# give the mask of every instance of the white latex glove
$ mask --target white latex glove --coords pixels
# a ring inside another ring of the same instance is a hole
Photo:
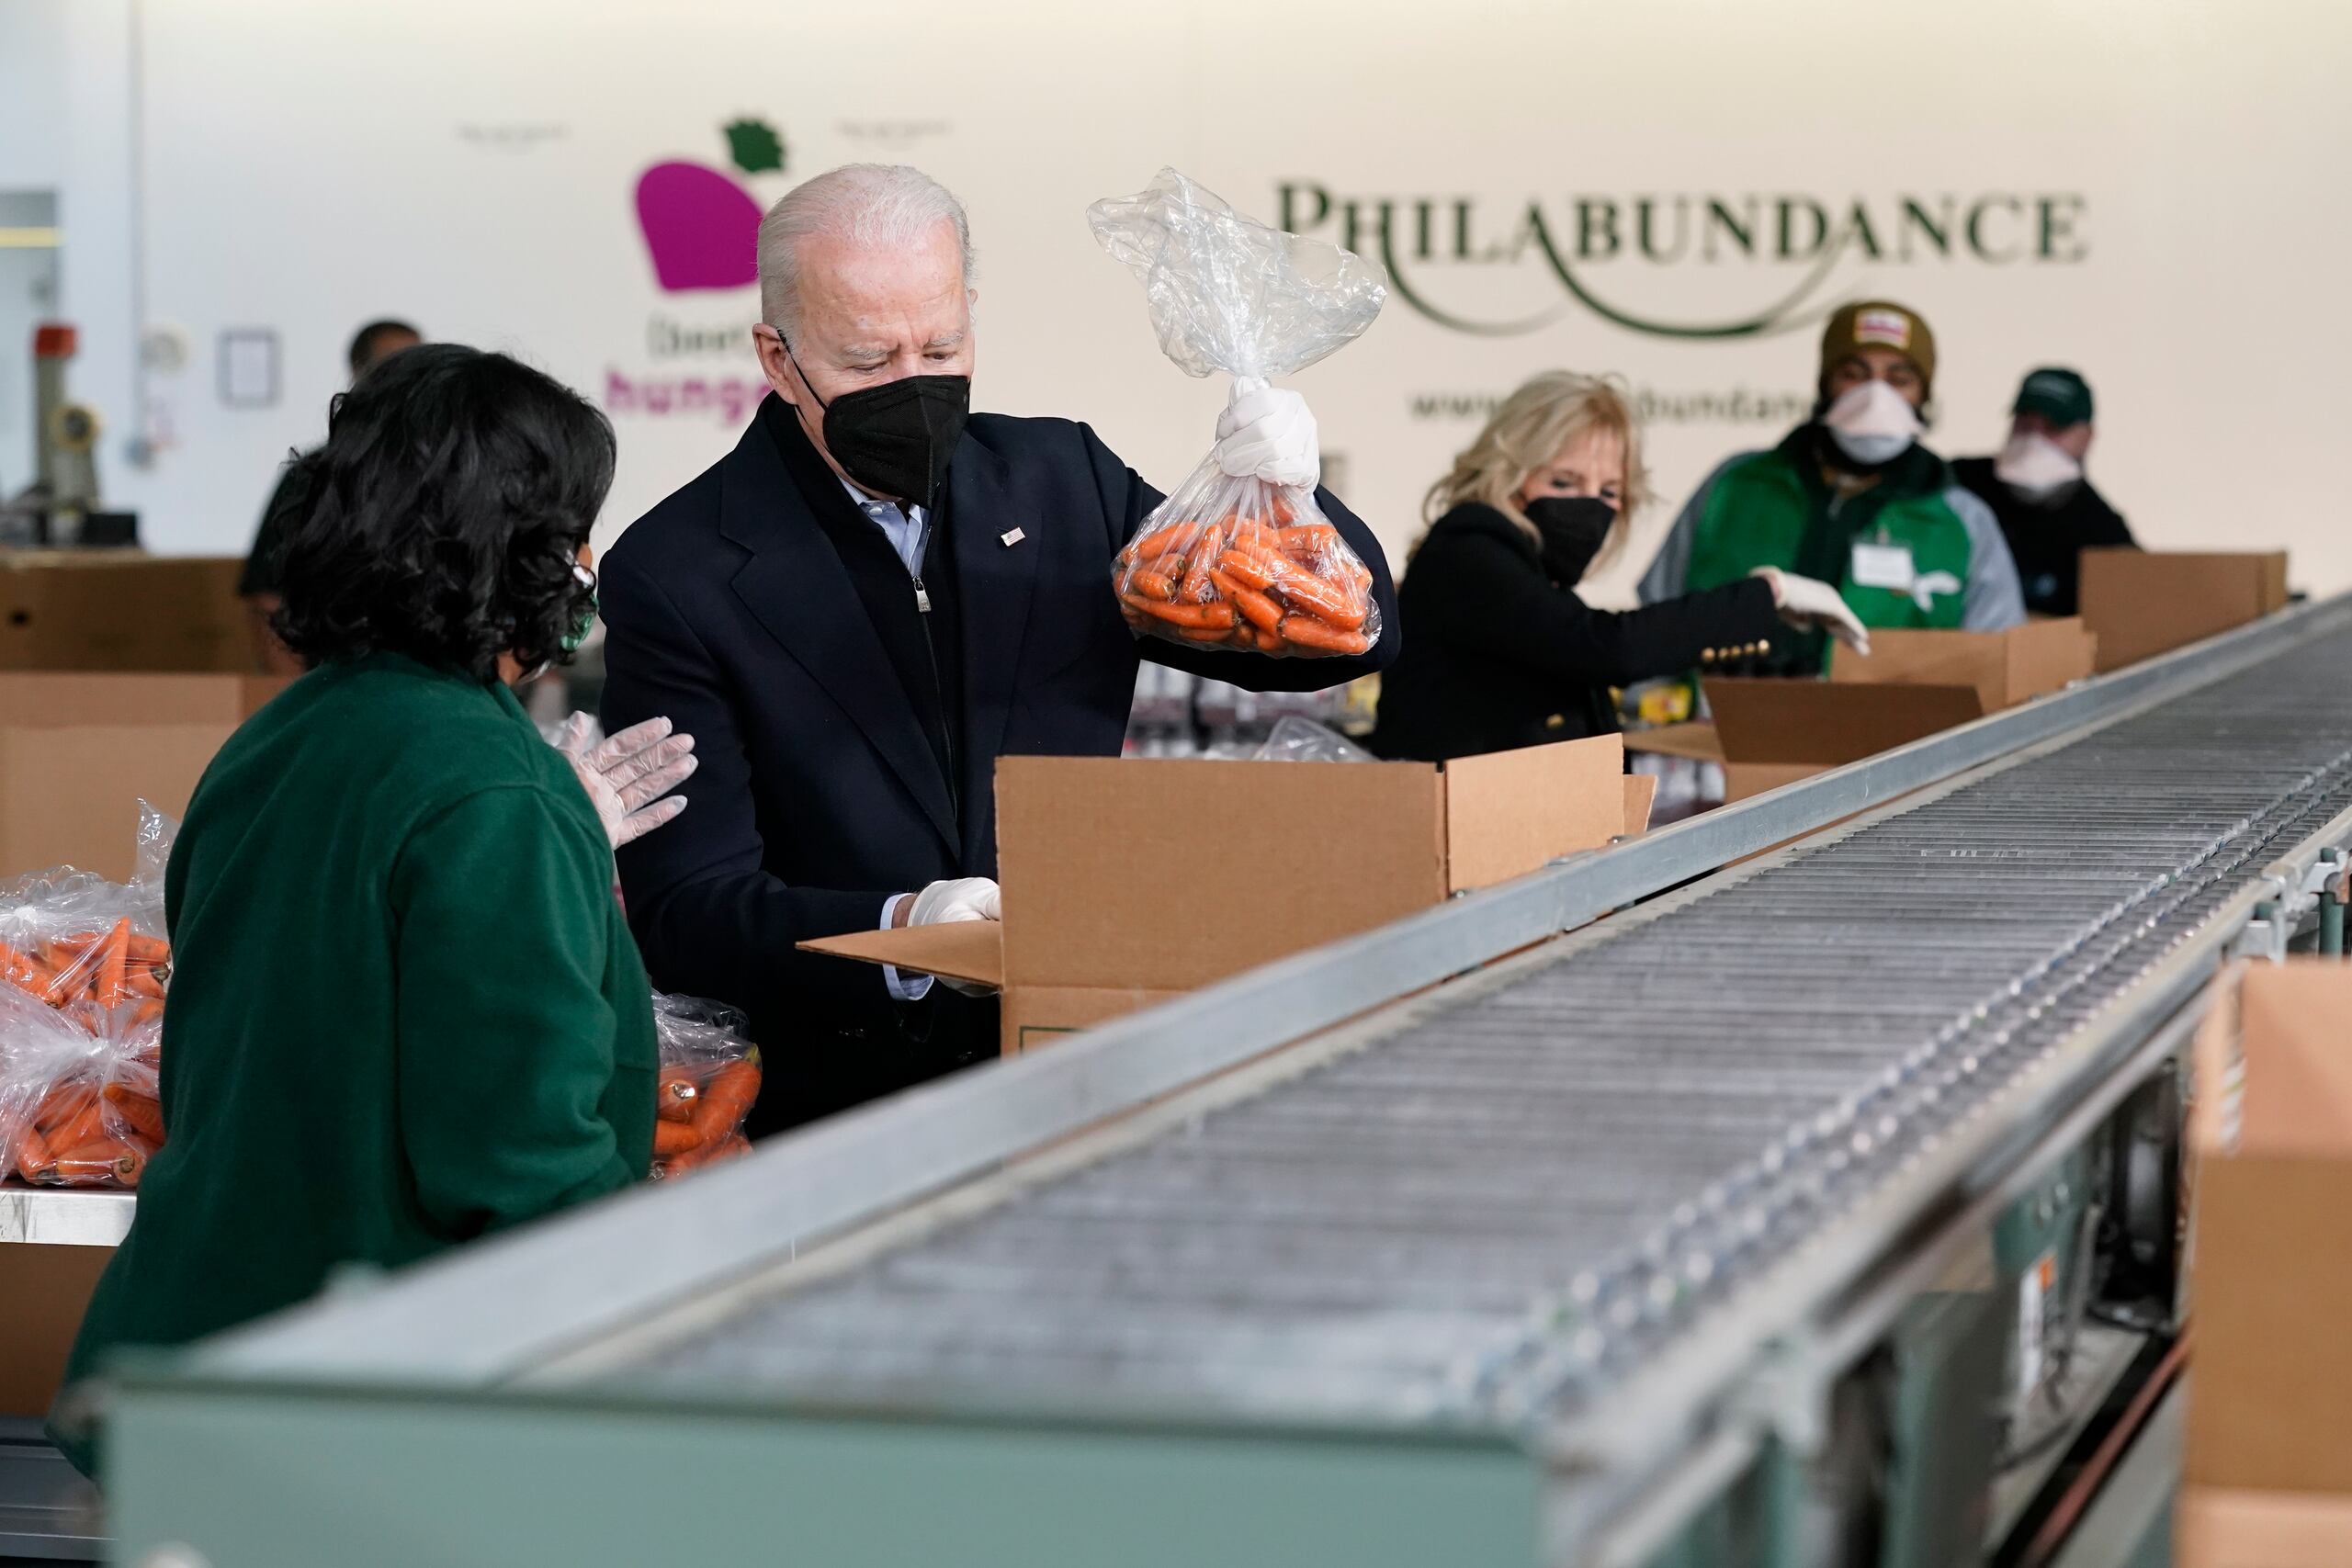
[[[592,745],[594,723],[585,713],[574,713],[565,721],[554,743],[571,763],[616,849],[672,820],[687,807],[686,797],[668,793],[695,772],[692,736],[673,736],[668,717],[651,719]]]
[[[926,886],[907,906],[906,924],[916,926],[1001,919],[1001,889],[993,879],[975,877],[940,881]],[[994,995],[994,987],[937,975],[936,980],[965,996]]]
[[[975,877],[933,882],[915,895],[904,923],[914,926],[1001,919],[1001,890],[992,879]]]
[[[1759,568],[1752,574],[1765,579],[1772,589],[1776,604],[1784,622],[1801,630],[1821,629],[1863,656],[1870,654],[1868,633],[1835,586],[1823,581],[1768,568]]]
[[[1289,389],[1272,388],[1253,378],[1239,378],[1235,381],[1232,398],[1219,418],[1213,455],[1224,473],[1238,477],[1253,477],[1279,485],[1312,488],[1319,480],[1319,447],[1316,422],[1303,397]]]

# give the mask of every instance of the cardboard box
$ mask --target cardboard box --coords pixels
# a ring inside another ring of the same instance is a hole
[[[1626,735],[1628,750],[1718,762],[1725,769],[1725,803],[1734,803],[1979,717],[1986,711],[1975,685],[1909,686],[1776,679],[1707,679],[1702,684],[1713,719]]]
[[[0,670],[249,672],[256,668],[246,608],[234,591],[243,562],[234,558],[156,558],[130,550],[110,551],[0,552]]]
[[[1982,713],[1998,712],[2095,673],[2097,640],[2079,616],[2039,621],[1999,633],[1888,629],[1871,632],[1871,652],[1867,658],[1841,646],[1834,649],[1828,677],[1834,683],[1969,686],[1977,690]]]
[[[0,879],[69,863],[119,882],[135,871],[138,803],[142,798],[172,815],[182,814],[202,772],[237,725],[288,683],[285,680],[227,675],[0,672]]]
[[[114,1254],[112,1247],[55,1245],[0,1244],[0,1343],[7,1346],[7,1354],[0,1357],[0,1416],[36,1420],[45,1416],[60,1387],[74,1341],[100,1274]]]
[[[2344,1303],[2352,1298],[2352,1249],[2344,1245],[2344,1218],[2352,1207],[2352,966],[2335,961],[2237,964],[2218,979],[2215,1004],[2196,1045],[2198,1089],[2189,1137],[2197,1156],[2193,1198],[2194,1364],[2176,1545],[2183,1568],[2335,1568],[2352,1560],[2352,1336],[2344,1329]]]
[[[2116,547],[2086,549],[2081,556],[2079,602],[2083,622],[2098,639],[2098,669],[2105,673],[2241,626],[2283,608],[2288,603],[2285,552],[2220,554],[2162,553]]]
[[[859,932],[802,944],[806,949],[996,986],[1003,991],[1003,1047],[1008,1054],[1438,904],[1453,893],[1531,874],[1551,860],[1645,828],[1655,781],[1624,776],[1622,748],[1614,736],[1458,760],[1441,768],[1413,763],[1313,763],[1008,757],[998,762],[997,817],[1004,922]],[[1271,897],[1249,897],[1237,870],[1256,866]]]
[[[1725,772],[1725,803],[1736,802],[1970,721],[2068,684],[2094,672],[2095,640],[2076,619],[2043,621],[1999,633],[1892,630],[1874,632],[1868,660],[1838,649],[1827,681],[1708,678],[1702,684],[1712,720],[1636,732],[1625,736],[1628,750],[1722,763]]]

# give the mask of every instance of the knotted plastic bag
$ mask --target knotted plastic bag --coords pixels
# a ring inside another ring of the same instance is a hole
[[[164,936],[164,868],[177,825],[141,802],[139,873],[125,886],[66,866],[0,885],[0,1178],[65,1186],[134,1187],[164,1138],[157,1087],[162,1021],[172,956]]]
[[[1136,633],[1194,646],[1301,657],[1362,654],[1377,640],[1382,627],[1371,593],[1373,575],[1315,503],[1312,475],[1300,483],[1273,483],[1253,471],[1227,472],[1213,451],[1180,488],[1150,513],[1114,560],[1114,586],[1125,615]],[[1227,414],[1274,378],[1312,365],[1362,333],[1376,316],[1387,292],[1376,269],[1348,252],[1254,221],[1171,168],[1136,196],[1103,199],[1089,209],[1090,226],[1105,250],[1138,275],[1163,352],[1191,376],[1224,371],[1235,378]]]
[[[705,999],[652,993],[660,1062],[653,1179],[673,1178],[707,1165],[751,1152],[741,1130],[761,1089],[762,1073],[759,1049],[748,1040],[748,1020],[739,1011]]]

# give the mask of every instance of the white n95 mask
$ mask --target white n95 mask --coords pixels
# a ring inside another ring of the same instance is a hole
[[[2038,502],[2052,499],[2082,479],[2084,473],[2082,463],[2044,434],[2021,432],[2012,435],[1995,461],[1995,476],[2023,500]]]
[[[1872,379],[1849,388],[1831,403],[1822,419],[1841,451],[1857,462],[1874,466],[1891,461],[1911,446],[1924,428],[1908,400],[1883,380]]]

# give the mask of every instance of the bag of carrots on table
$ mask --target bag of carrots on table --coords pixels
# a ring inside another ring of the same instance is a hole
[[[1314,462],[1271,480],[1247,452],[1212,451],[1182,486],[1150,513],[1114,560],[1114,588],[1127,623],[1139,636],[1272,656],[1319,657],[1364,653],[1381,635],[1370,571],[1316,504]],[[1270,379],[1310,366],[1362,333],[1376,316],[1386,292],[1376,270],[1351,253],[1256,222],[1170,168],[1145,192],[1094,203],[1088,219],[1100,243],[1138,275],[1163,351],[1195,378],[1223,370],[1234,378],[1219,441],[1258,416]]]
[[[741,1129],[762,1085],[759,1050],[743,1036],[749,1021],[739,1011],[699,998],[656,994],[652,998],[658,1036],[660,1066],[652,1177],[657,1179],[675,1177],[707,1165],[749,1153],[752,1148]]]
[[[0,1176],[49,1185],[133,1188],[165,1135],[157,1094],[160,1038],[172,956],[163,931],[163,867],[174,824],[142,804],[141,873],[127,886],[64,867],[0,886]]]

